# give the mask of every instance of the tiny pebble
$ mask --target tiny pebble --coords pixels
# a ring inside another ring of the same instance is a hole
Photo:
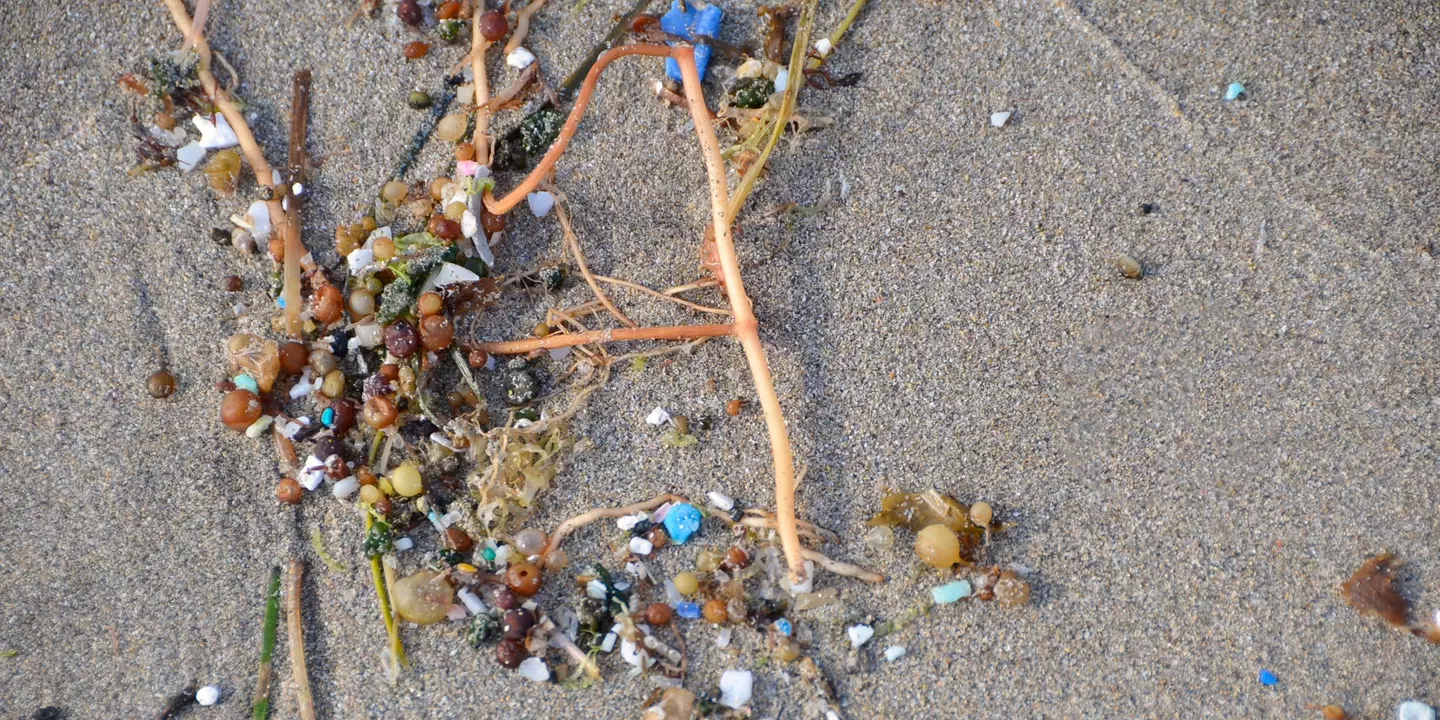
[[[972,592],[971,583],[965,580],[958,580],[931,589],[933,601],[937,604],[949,604],[970,596]]]
[[[523,70],[535,61],[535,56],[527,49],[523,47],[519,47],[507,56],[506,61],[507,65],[518,70]]]
[[[555,203],[555,197],[551,192],[542,191],[531,193],[527,197],[527,202],[532,213],[538,218],[542,218],[550,213]]]
[[[676,614],[685,619],[697,619],[701,617],[702,612],[699,604],[691,602],[680,602],[675,606]]]
[[[1419,701],[1411,700],[1403,702],[1397,707],[1396,714],[1397,720],[1435,720],[1436,716],[1435,710],[1426,704]]]
[[[1268,687],[1278,684],[1279,680],[1271,671],[1262,669],[1259,673],[1258,679],[1261,684]]]
[[[653,543],[642,537],[632,537],[629,542],[629,548],[632,553],[643,556],[649,555],[653,550]]]
[[[406,551],[414,547],[414,541],[407,537],[402,537],[393,541],[394,548],[398,551]]]
[[[728,512],[734,507],[735,501],[728,496],[718,492],[708,492],[707,497],[711,505],[723,511]]]
[[[1005,126],[1008,122],[1012,115],[1012,111],[1001,111],[990,114],[990,125],[997,128]]]
[[[887,661],[893,662],[903,657],[906,653],[906,647],[895,645],[887,648],[884,654]]]
[[[195,696],[197,703],[202,706],[212,706],[216,704],[220,698],[221,692],[220,688],[216,685],[207,685],[198,689]]]
[[[874,634],[874,630],[870,625],[858,624],[847,629],[847,634],[851,643],[853,648],[858,648],[864,645]]]
[[[550,673],[544,661],[540,658],[532,656],[521,662],[517,670],[521,676],[535,682],[544,682],[550,679]]]

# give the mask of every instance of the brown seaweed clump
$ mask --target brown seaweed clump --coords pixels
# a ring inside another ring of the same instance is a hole
[[[1363,615],[1379,617],[1395,628],[1440,644],[1440,628],[1432,622],[1411,623],[1409,617],[1409,604],[1394,587],[1394,570],[1402,564],[1392,553],[1384,552],[1366,560],[1352,576],[1341,585],[1341,592],[1348,603]]]

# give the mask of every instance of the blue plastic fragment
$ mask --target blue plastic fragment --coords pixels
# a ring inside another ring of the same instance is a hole
[[[1263,669],[1259,673],[1258,679],[1261,684],[1268,687],[1278,684],[1279,680],[1271,671]]]
[[[679,544],[685,543],[700,527],[703,516],[700,510],[687,503],[681,503],[671,507],[668,513],[664,517],[663,524],[672,542]]]
[[[676,605],[676,613],[681,617],[687,619],[697,619],[701,617],[702,612],[699,604],[691,602],[681,602]]]
[[[718,36],[723,12],[717,4],[711,4],[702,9],[694,9],[684,0],[672,0],[671,9],[662,16],[660,22],[663,31],[689,40],[695,40],[697,36],[713,38]],[[695,46],[695,61],[700,79],[704,80],[712,50],[706,43]],[[683,81],[678,64],[673,58],[667,58],[666,63],[666,75],[677,84]]]
[[[333,407],[328,407],[321,413],[321,423],[327,427],[334,427],[335,412]]]
[[[941,586],[934,587],[931,591],[933,601],[937,604],[949,604],[970,596],[973,588],[968,580],[957,580]]]
[[[792,624],[788,619],[780,618],[774,624],[778,631],[787,638],[793,634],[793,628]]]
[[[1233,101],[1241,98],[1246,92],[1245,86],[1237,81],[1228,85],[1224,97],[1225,101]],[[698,50],[697,57],[698,59]]]
[[[233,382],[237,388],[244,389],[254,393],[258,394],[259,390],[257,382],[247,374],[242,373],[233,378]]]

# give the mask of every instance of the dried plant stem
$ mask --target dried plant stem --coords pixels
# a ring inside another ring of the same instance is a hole
[[[211,54],[209,46],[202,33],[196,33],[195,50],[199,58],[198,75],[203,88],[226,119],[237,136],[242,152],[260,184],[270,187],[275,185],[271,166],[260,148],[243,114],[220,85],[210,68]],[[183,0],[163,0],[180,32],[187,36],[191,34],[193,25]]]
[[[885,576],[856,565],[835,560],[817,551],[802,547],[801,552],[804,559],[814,562],[827,571],[840,575],[874,583],[880,583],[885,581]]]
[[[701,312],[726,316],[734,315],[730,310],[702,305],[676,297],[669,291],[657,291],[645,286],[620,279],[597,275],[593,278],[600,282],[633,289],[692,309]]]
[[[492,355],[511,355],[522,354],[541,349],[553,349],[580,345],[641,340],[688,340],[729,335],[733,334],[734,326],[727,324],[710,324],[706,325],[672,326],[607,329],[574,334],[552,335],[542,338],[538,338],[490,343],[479,343],[474,346]]]
[[[846,16],[828,38],[833,49],[838,46],[844,36],[856,20],[869,0],[854,0]],[[811,69],[818,67],[823,63],[823,58],[811,57],[807,62],[806,68]]]
[[[306,251],[301,237],[302,227],[300,215],[301,197],[289,192],[287,187],[282,210],[285,219],[282,231],[285,244],[282,293],[285,303],[285,315],[288,335],[297,339],[303,336],[301,285],[301,260]],[[311,73],[306,69],[294,73],[292,89],[291,130],[288,151],[289,181],[298,182],[305,166],[305,142],[307,134],[310,97]]]
[[[473,11],[472,22],[472,40],[471,61],[474,86],[475,90],[473,100],[476,107],[474,130],[472,141],[475,152],[475,160],[481,167],[489,167],[491,160],[491,151],[492,139],[488,132],[490,118],[488,73],[485,62],[486,52],[491,44],[481,33],[481,18],[483,14],[483,3]]]
[[[683,503],[688,502],[684,497],[666,493],[657,496],[649,500],[617,508],[596,508],[571,518],[561,523],[551,535],[547,544],[540,554],[542,560],[548,558],[561,544],[568,534],[593,522],[607,518],[617,518],[641,512],[648,512],[667,502]]]
[[[291,559],[288,566],[289,582],[287,605],[287,630],[290,654],[290,659],[301,720],[315,720],[313,697],[308,678],[304,646],[301,596],[303,585],[303,565],[299,560]]]
[[[618,58],[633,55],[657,57],[671,57],[672,49],[664,45],[648,44],[636,44],[614,48],[601,54],[587,74],[570,114],[555,141],[534,169],[521,184],[500,199],[496,199],[491,190],[484,194],[484,206],[496,215],[504,215],[538,187],[542,179],[549,174],[573,137],[593,94],[600,75],[608,64]]]
[[[746,201],[793,114],[799,92],[805,83],[803,70],[819,0],[807,0],[798,22],[788,69],[790,79],[772,127],[769,139],[759,156],[744,175],[729,203],[726,213],[727,224],[733,222]],[[787,548],[787,556],[791,555]]]
[[[256,686],[252,701],[252,720],[265,720],[269,715],[269,689],[273,671],[272,660],[279,613],[280,579],[280,567],[273,567],[267,581],[265,613],[262,628],[262,645]]]
[[[589,269],[577,238],[574,232],[570,217],[564,203],[556,199],[555,210],[563,231],[566,242],[575,257],[576,264],[588,284],[600,302],[623,324],[632,328],[639,327],[636,323],[617,308],[604,292]]]
[[[504,47],[504,51],[507,56],[521,46],[528,35],[529,26],[532,15],[540,10],[545,4],[546,0],[532,0],[527,6],[517,12],[515,27],[511,37]]]
[[[683,46],[675,48],[675,58],[680,68],[687,100],[705,161],[709,181],[716,252],[720,261],[726,291],[735,316],[734,329],[745,353],[768,429],[776,478],[776,510],[778,530],[785,553],[792,583],[802,583],[805,578],[800,539],[797,531],[794,503],[796,484],[793,456],[787,429],[770,370],[758,332],[758,323],[744,288],[731,230],[731,217],[728,213],[726,171],[696,68],[693,48]]]

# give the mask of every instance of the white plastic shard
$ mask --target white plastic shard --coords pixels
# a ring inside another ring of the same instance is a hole
[[[555,203],[555,197],[552,193],[544,191],[530,193],[527,197],[527,201],[530,209],[537,218],[543,218],[551,212]]]
[[[205,156],[206,151],[202,146],[195,142],[191,142],[178,149],[176,153],[177,161],[177,166],[184,172],[189,172],[193,170]]]
[[[433,271],[422,286],[422,292],[431,290],[438,287],[443,287],[453,284],[475,282],[481,279],[478,275],[462,266],[451,263],[442,263],[440,267]]]
[[[214,123],[202,114],[197,114],[192,117],[192,121],[201,134],[199,143],[202,148],[209,149],[221,149],[233,147],[239,144],[238,138],[223,114],[216,114]]]
[[[272,224],[268,206],[262,201],[255,201],[247,210],[246,217],[250,223],[250,230],[254,239],[258,242],[267,240],[272,231]]]
[[[656,407],[646,418],[646,422],[652,426],[660,426],[670,421],[671,417],[669,413],[662,408]]]
[[[990,125],[997,128],[1005,126],[1007,124],[1013,113],[1010,111],[1001,111],[990,114]]]

